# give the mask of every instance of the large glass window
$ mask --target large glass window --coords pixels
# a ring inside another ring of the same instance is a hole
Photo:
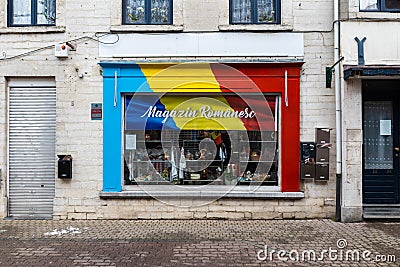
[[[249,99],[239,100],[237,96],[223,96],[231,106],[236,106],[231,110],[227,108],[222,109],[213,106],[213,100],[218,98],[206,98],[194,101],[180,108],[180,101],[191,101],[191,96],[180,97],[176,95],[164,96],[162,101],[155,100],[157,104],[149,105],[157,96],[150,96],[136,97],[133,101],[131,95],[126,95],[125,100],[124,143],[124,185],[137,184],[162,184],[203,185],[207,184],[220,185],[278,185],[279,168],[278,145],[278,96],[267,96],[262,100],[248,96]],[[249,102],[259,106],[270,106],[269,112],[259,115],[256,122],[253,118],[254,113],[250,106],[246,106]],[[204,110],[216,112],[224,118],[207,122],[198,118]],[[232,121],[224,120],[228,115]],[[139,129],[141,124],[145,125],[144,129]],[[235,120],[241,122],[235,126]],[[175,107],[169,110],[165,107]],[[239,129],[241,124],[243,129]]]
[[[400,1],[398,0],[360,0],[360,11],[385,11],[390,12],[394,11],[396,12],[400,12]]]
[[[55,25],[56,19],[56,0],[8,0],[8,26],[33,26],[37,25],[44,26],[48,26]]]
[[[172,0],[123,0],[123,24],[172,24]]]
[[[251,24],[274,23],[279,23],[280,17],[280,1],[278,0],[230,0],[230,20],[232,24]]]

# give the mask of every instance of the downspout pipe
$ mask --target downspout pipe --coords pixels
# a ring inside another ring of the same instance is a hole
[[[342,177],[342,140],[341,107],[341,91],[340,68],[340,64],[337,64],[334,69],[334,73],[335,94],[335,110],[336,132],[336,221],[341,221],[341,205]],[[334,38],[334,62],[338,62],[339,58],[340,47],[340,43],[339,6],[339,0],[334,0],[334,20],[333,24]]]

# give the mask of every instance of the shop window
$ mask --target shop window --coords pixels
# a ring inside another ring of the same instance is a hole
[[[374,11],[393,12],[400,12],[400,1],[396,0],[360,0],[360,11]]]
[[[51,26],[55,25],[56,19],[56,0],[8,0],[8,26]]]
[[[123,24],[172,24],[172,0],[123,0]]]
[[[257,24],[280,23],[280,0],[230,0],[230,24]]]
[[[238,121],[237,114],[242,117],[245,127],[240,130],[233,120],[228,123],[216,120],[209,122],[192,120],[195,108],[200,103],[205,103],[211,106],[214,111],[219,108],[213,108],[208,97],[203,99],[197,95],[196,101],[182,107],[168,110],[160,104],[168,102],[170,106],[179,107],[181,101],[187,101],[194,96],[187,96],[183,97],[176,95],[162,96],[163,100],[157,101],[157,97],[148,95],[140,96],[125,95],[124,142],[124,185],[137,184],[162,184],[203,185],[207,184],[220,185],[278,185],[279,178],[278,135],[278,96],[267,96],[262,100],[250,96],[243,101],[237,96],[226,96],[222,98],[237,107],[236,114],[226,113],[234,119]],[[250,102],[255,103],[259,106],[270,106],[270,112],[266,112],[258,117],[258,121],[251,121],[251,109],[242,104]],[[176,112],[176,119],[180,111],[185,112],[182,121],[174,122],[172,112]],[[151,106],[152,100],[158,103]]]

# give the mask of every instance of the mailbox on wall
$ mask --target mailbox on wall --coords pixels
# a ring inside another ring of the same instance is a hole
[[[330,139],[330,128],[316,128],[316,163],[315,168],[316,166],[316,172],[315,181],[328,181],[329,179],[329,150],[331,146]]]
[[[301,142],[300,147],[301,162],[300,163],[300,171],[301,179],[315,179],[315,164],[316,152],[315,154],[316,144],[313,142]]]
[[[301,179],[314,179],[314,181],[329,181],[329,150],[331,146],[330,139],[330,128],[316,128],[316,142],[300,142],[300,171]]]
[[[330,128],[316,128],[316,143],[319,144],[326,144],[330,143]]]
[[[329,164],[317,163],[316,166],[316,173],[315,180],[318,181],[328,181],[329,179]]]
[[[58,178],[72,178],[72,156],[70,155],[57,155],[59,159],[58,160]]]
[[[323,163],[329,163],[329,147],[325,147],[320,145],[317,145],[316,152],[316,162]]]

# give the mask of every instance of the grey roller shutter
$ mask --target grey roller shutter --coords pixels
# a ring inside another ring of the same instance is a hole
[[[56,122],[56,87],[27,87],[23,88],[17,87],[10,87],[9,96],[9,216],[18,218],[35,218],[48,219],[52,218],[53,210],[53,202],[55,191],[55,144]]]

